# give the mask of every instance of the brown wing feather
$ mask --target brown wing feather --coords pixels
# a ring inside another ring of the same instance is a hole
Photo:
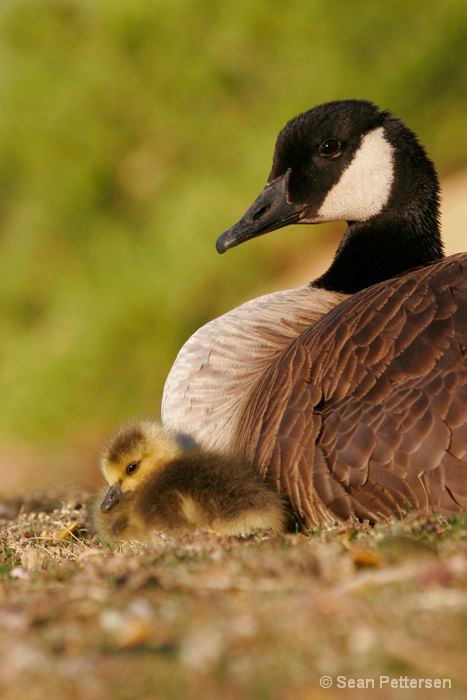
[[[403,512],[407,506],[449,514],[467,507],[467,254],[462,254],[362,291],[341,304],[291,342],[264,373],[251,394],[241,422],[237,447],[282,489],[287,492],[297,512],[307,526],[326,521],[355,517],[373,520]]]

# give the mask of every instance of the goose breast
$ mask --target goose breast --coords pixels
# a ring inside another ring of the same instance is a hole
[[[277,356],[299,335],[348,296],[304,285],[298,288],[271,293],[249,301],[200,328],[182,347],[168,376],[164,389],[162,404],[162,419],[165,427],[193,438],[202,447],[228,453],[232,451],[241,418],[250,393],[261,378],[267,375]]]

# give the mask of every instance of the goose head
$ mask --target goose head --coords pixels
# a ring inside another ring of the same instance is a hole
[[[435,169],[416,137],[401,121],[367,101],[345,100],[320,105],[290,120],[279,134],[276,142],[272,167],[266,186],[241,219],[218,238],[216,245],[219,254],[245,241],[291,224],[314,224],[333,221],[347,221],[348,227],[332,268],[314,284],[333,290],[350,293],[415,266],[443,257],[438,222],[438,182]]]
[[[123,500],[126,500],[153,475],[162,471],[167,464],[181,455],[182,449],[174,438],[159,424],[148,420],[129,424],[122,427],[110,440],[103,452],[100,461],[101,471],[109,487],[100,507],[103,513],[107,513]]]

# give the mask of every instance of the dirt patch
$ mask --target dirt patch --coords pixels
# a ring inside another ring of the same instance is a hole
[[[0,697],[8,700],[65,699],[107,700],[152,700],[156,698],[259,698],[299,699],[353,697],[356,691],[335,688],[337,675],[355,678],[403,677],[452,679],[450,691],[430,690],[430,697],[463,698],[467,690],[465,659],[467,592],[467,543],[465,519],[414,521],[354,530],[336,528],[276,539],[260,533],[246,538],[221,538],[207,532],[196,532],[180,541],[163,536],[152,546],[130,542],[113,550],[99,545],[88,525],[89,493],[69,490],[0,503],[0,665]],[[319,680],[325,674],[334,680],[333,688],[321,689]],[[370,696],[393,697],[394,691],[374,689]],[[402,697],[421,697],[420,690],[406,689]]]

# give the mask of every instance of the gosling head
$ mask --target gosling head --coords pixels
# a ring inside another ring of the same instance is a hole
[[[131,423],[124,426],[112,437],[101,455],[100,466],[103,475],[109,486],[108,490],[101,504],[100,508],[103,513],[110,511],[116,504],[127,498],[151,476],[163,470],[167,463],[181,455],[182,448],[175,439],[157,423],[148,420]]]

